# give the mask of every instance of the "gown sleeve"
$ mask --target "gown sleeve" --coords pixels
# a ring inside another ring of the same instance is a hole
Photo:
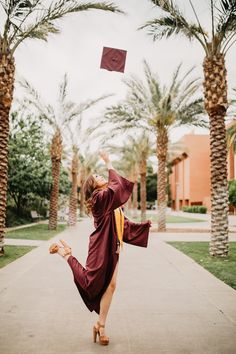
[[[129,244],[130,244],[142,247],[147,247],[148,243],[149,234],[150,226],[150,222],[148,221],[143,222],[139,223],[135,223],[131,221],[126,217],[125,216],[124,224],[124,228],[123,241]]]
[[[123,205],[128,200],[132,193],[134,183],[121,176],[113,169],[109,169],[108,187],[106,189],[96,192],[93,198],[93,211],[95,212],[104,213],[109,212]]]

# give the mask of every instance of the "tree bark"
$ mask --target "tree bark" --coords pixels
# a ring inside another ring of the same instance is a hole
[[[60,174],[60,170],[62,151],[62,139],[61,134],[59,130],[57,130],[52,140],[51,150],[52,172],[53,183],[51,192],[50,197],[49,223],[48,228],[51,230],[55,230],[57,227],[57,220],[58,204],[59,184]]]
[[[81,184],[80,193],[80,217],[84,217],[85,208],[84,205],[84,192],[83,187],[85,180],[85,173],[83,165],[82,167],[80,177],[80,186]]]
[[[220,53],[219,55],[205,58],[203,63],[204,73],[204,85],[205,107],[209,116],[210,124],[210,141],[211,177],[211,230],[210,253],[213,256],[227,256],[229,247],[228,238],[228,192],[227,169],[227,155],[226,140],[225,117],[228,104],[227,99],[227,83],[226,78],[227,74],[225,64],[224,56]]]
[[[133,214],[136,218],[137,215],[138,203],[138,184],[137,180],[134,181],[133,194]]]
[[[8,167],[8,150],[9,128],[9,114],[13,98],[14,84],[14,78],[15,68],[14,59],[9,50],[7,53],[3,52],[1,42],[0,45],[0,256],[4,254],[4,247],[5,225],[6,216],[7,198]]]
[[[74,151],[74,155],[72,161],[72,166],[71,170],[72,174],[72,184],[70,197],[69,206],[69,218],[68,223],[71,227],[72,226],[76,225],[77,221],[77,216],[78,196],[77,190],[78,184],[78,170],[79,160],[78,153]]]
[[[140,164],[140,201],[141,217],[141,221],[145,221],[146,219],[146,176],[147,164],[145,159],[143,159]]]
[[[157,136],[157,152],[158,166],[157,193],[158,215],[158,231],[162,232],[166,231],[166,213],[167,201],[166,199],[167,181],[166,165],[167,159],[168,135],[167,130],[163,127],[158,129]]]

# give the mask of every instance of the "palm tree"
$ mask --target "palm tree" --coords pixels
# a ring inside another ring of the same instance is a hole
[[[137,160],[136,155],[133,150],[131,145],[127,146],[127,145],[120,146],[113,144],[108,144],[104,146],[110,153],[114,153],[117,157],[118,155],[120,160],[113,162],[114,167],[123,173],[129,180],[133,181],[134,185],[132,195],[127,202],[128,208],[132,210],[133,217],[136,217],[138,208],[138,180],[139,168]],[[109,137],[106,133],[105,137],[106,141]]]
[[[155,134],[156,142],[156,149],[158,164],[157,189],[158,211],[158,231],[166,231],[166,208],[167,202],[166,198],[167,182],[167,172],[166,168],[167,160],[167,152],[169,137],[169,132],[171,128],[181,125],[189,125],[204,126],[205,121],[199,118],[203,111],[202,100],[195,98],[199,85],[199,79],[189,79],[192,69],[186,72],[184,75],[180,76],[181,64],[175,71],[172,79],[170,85],[161,87],[160,82],[156,74],[153,73],[146,62],[144,62],[144,67],[146,83],[136,77],[133,77],[125,82],[128,87],[128,93],[126,99],[117,105],[109,107],[106,109],[105,119],[114,123],[116,128],[114,131],[126,129],[136,127],[141,129],[148,130]]]
[[[140,28],[148,28],[150,33],[155,40],[180,34],[185,36],[189,40],[197,40],[200,44],[205,52],[205,56],[203,64],[204,78],[204,84],[205,108],[209,116],[210,126],[211,166],[211,231],[210,254],[213,256],[227,256],[229,247],[228,240],[228,200],[227,177],[227,160],[226,137],[225,124],[224,120],[228,106],[227,93],[227,74],[225,64],[225,56],[228,51],[235,42],[236,30],[236,0],[220,0],[216,2],[210,0],[211,24],[211,34],[208,34],[206,30],[202,27],[194,7],[191,0],[189,0],[192,9],[197,22],[193,23],[185,18],[178,6],[171,0],[151,0],[155,5],[165,13],[155,19],[148,22]]]
[[[93,128],[94,124],[92,122],[90,127],[86,129],[83,128],[83,117],[81,113],[78,118],[70,123],[67,127],[68,134],[67,139],[68,144],[71,146],[72,154],[71,164],[72,182],[71,194],[70,198],[69,209],[69,225],[72,226],[76,224],[77,220],[78,186],[82,186],[85,180],[86,176],[92,169],[96,165],[95,160],[87,157],[86,161],[81,154],[80,151],[81,146],[89,139],[89,135],[93,132]],[[80,188],[80,217],[84,217],[84,197],[83,188]],[[88,108],[92,106],[101,100],[105,98],[110,97],[104,95],[98,99],[90,102],[90,105],[86,106]]]
[[[0,4],[6,16],[5,23],[3,23],[3,33],[0,32],[0,125],[0,255],[4,255],[4,250],[3,246],[4,242],[7,188],[8,145],[9,127],[9,114],[12,103],[15,77],[15,64],[14,57],[16,49],[27,39],[38,39],[46,41],[49,34],[56,34],[60,32],[59,28],[54,24],[57,20],[65,16],[66,14],[94,9],[115,12],[122,12],[112,3],[108,3],[104,2],[96,3],[89,2],[85,3],[78,3],[78,1],[68,0],[64,0],[52,1],[47,7],[44,0],[1,0]]]
[[[148,134],[145,130],[139,134],[135,133],[126,137],[125,143],[121,146],[110,145],[109,147],[110,151],[116,154],[121,155],[121,166],[125,171],[129,178],[135,182],[133,196],[134,206],[134,210],[137,210],[138,198],[138,184],[137,171],[140,176],[140,199],[141,219],[142,221],[146,220],[146,185],[147,165],[147,161],[150,156],[154,151],[150,137],[150,133]]]
[[[49,222],[49,229],[57,229],[57,223],[58,199],[59,186],[60,168],[62,158],[63,144],[62,138],[63,134],[72,122],[77,120],[77,133],[80,129],[82,113],[96,103],[109,96],[105,95],[93,100],[87,100],[86,102],[79,104],[72,102],[67,98],[67,93],[68,79],[66,74],[63,80],[59,87],[59,94],[57,102],[59,103],[59,107],[54,108],[49,104],[44,104],[38,92],[25,80],[21,80],[21,85],[26,89],[30,96],[26,98],[22,106],[29,110],[29,104],[36,108],[42,120],[49,124],[53,132],[53,136],[51,146],[51,152],[52,170],[53,182],[50,199]],[[77,151],[79,141],[72,143],[73,151]],[[74,165],[72,169],[76,173],[74,166],[77,166],[77,155],[75,154],[73,158],[74,160]],[[75,198],[75,187],[73,184],[73,197],[71,203],[73,199],[73,208],[74,210]],[[76,178],[74,175],[74,184]],[[74,136],[74,142],[76,139]]]
[[[76,145],[73,145],[72,149],[73,151],[73,156],[71,164],[72,185],[71,190],[69,204],[69,218],[68,223],[71,227],[72,226],[76,225],[77,221],[77,216],[78,196],[77,190],[78,184],[78,178],[79,164],[79,160],[78,149]]]

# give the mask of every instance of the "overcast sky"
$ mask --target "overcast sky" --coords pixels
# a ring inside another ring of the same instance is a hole
[[[129,77],[131,73],[143,77],[143,59],[145,58],[150,65],[153,71],[157,72],[163,84],[167,83],[179,63],[182,62],[185,70],[196,64],[196,72],[202,77],[202,63],[204,56],[203,49],[196,43],[190,43],[184,38],[178,38],[153,42],[151,36],[148,36],[145,30],[137,31],[138,27],[159,13],[150,0],[114,0],[113,2],[126,12],[125,15],[93,10],[69,15],[58,23],[62,33],[58,35],[50,35],[47,43],[39,40],[27,40],[16,51],[16,59],[17,75],[25,77],[40,93],[46,102],[55,102],[59,84],[63,77],[64,73],[68,73],[69,81],[69,95],[74,101],[81,102],[89,98],[95,98],[103,94],[111,93],[115,95],[84,116],[87,121],[100,114],[106,105],[116,102],[126,95],[126,87],[122,81],[123,78]],[[110,72],[100,68],[100,63],[103,46],[118,48],[127,50],[127,56],[125,73]],[[236,87],[236,43],[227,55],[227,64],[229,88]],[[210,19],[209,0],[193,0],[200,18],[205,27],[210,25]],[[179,1],[180,6],[189,18],[194,18],[188,0]],[[171,134],[172,141],[176,141],[185,133],[187,129],[179,128]],[[15,97],[21,94],[16,86]],[[2,23],[2,13],[0,13],[0,23]]]

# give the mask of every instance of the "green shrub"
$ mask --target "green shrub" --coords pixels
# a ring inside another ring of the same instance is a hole
[[[6,227],[12,227],[25,224],[32,222],[32,217],[31,219],[30,213],[25,212],[21,212],[20,215],[14,207],[7,206],[6,217]]]
[[[183,212],[196,213],[206,214],[207,210],[208,209],[204,206],[196,205],[192,206],[183,206],[182,209]]]

